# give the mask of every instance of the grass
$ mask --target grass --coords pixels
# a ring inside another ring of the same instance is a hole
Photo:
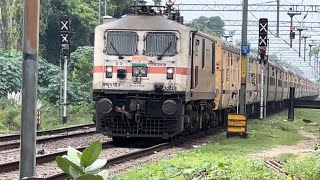
[[[248,132],[249,134],[247,139],[243,139],[235,137],[226,139],[225,132],[212,139],[210,144],[190,151],[180,153],[171,159],[162,161],[131,170],[119,177],[114,177],[114,179],[128,180],[135,179],[155,179],[159,180],[166,179],[184,179],[188,180],[195,179],[287,179],[282,175],[276,175],[269,169],[265,167],[262,160],[252,159],[249,154],[282,145],[295,145],[298,141],[308,139],[298,132],[302,127],[309,132],[319,132],[319,125],[307,125],[301,120],[304,118],[312,120],[316,123],[320,123],[320,111],[316,110],[305,110],[297,109],[294,122],[286,121],[287,115],[286,111],[270,117],[265,120],[252,120],[248,126]],[[305,165],[302,165],[304,170],[297,170],[298,165],[302,163],[297,158],[297,156],[290,154],[283,154],[277,159],[289,162],[286,167],[291,174],[300,175],[306,179],[312,179],[317,175],[316,171],[320,172],[320,161],[314,156],[310,157],[305,161]],[[318,163],[319,168],[314,164]],[[302,171],[306,172],[304,175]]]
[[[43,103],[43,106],[41,108],[41,121],[40,130],[47,130],[74,125],[92,123],[93,107],[91,104],[85,103],[75,106],[71,104],[68,108],[68,123],[64,124],[63,125],[62,120],[59,116],[59,111],[58,106],[53,105],[49,103]],[[0,99],[0,134],[8,134],[17,133],[20,131],[21,121],[21,107],[5,99]]]
[[[42,108],[45,110],[42,114],[41,126],[41,130],[56,129],[54,128],[66,127],[72,125],[76,125],[83,124],[92,123],[93,109],[91,105],[86,103],[83,103],[85,104],[74,106],[69,106],[68,109],[67,113],[68,117],[68,122],[65,124],[62,123],[62,119],[60,118],[59,117],[59,111],[58,107],[49,105],[47,108]]]

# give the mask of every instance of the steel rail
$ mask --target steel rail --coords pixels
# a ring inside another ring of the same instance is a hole
[[[57,140],[66,138],[70,138],[82,136],[96,133],[95,129],[90,131],[83,132],[73,133],[75,134],[60,135],[52,137],[49,137],[41,139],[36,140],[37,145],[38,144],[41,144],[50,141]],[[21,147],[20,146],[20,142],[11,142],[13,143],[4,144],[0,145],[0,151],[1,151],[9,149],[13,149]]]
[[[194,140],[194,138],[200,138],[204,136],[205,134],[207,135],[211,135],[219,133],[223,128],[224,127],[219,127],[206,131],[208,132],[202,132],[198,134],[184,138],[183,138],[170,142],[159,144],[151,147],[136,151],[123,155],[117,157],[111,158],[107,160],[107,164],[101,169],[106,169],[114,166],[118,164],[126,162],[144,157],[149,156],[155,153],[155,152],[159,152],[163,150],[168,149],[183,143],[187,141]],[[63,173],[56,174],[45,178],[43,178],[47,180],[66,179],[72,179],[70,176],[62,172]]]
[[[73,131],[85,128],[86,127],[95,127],[95,125],[93,124],[83,124],[85,125],[80,125],[72,126],[64,128],[59,128],[51,130],[39,131],[37,132],[37,136],[51,135],[52,134],[65,132],[69,131]],[[20,134],[12,134],[14,135],[10,135],[0,136],[0,142],[15,140],[21,139],[20,138]]]
[[[36,158],[36,162],[39,166],[39,164],[43,164],[49,162],[54,161],[57,156],[67,155],[67,149],[66,151],[62,151],[49,154],[38,156]],[[12,171],[19,169],[19,165],[20,161],[11,161],[13,162],[8,162],[0,164],[0,172],[3,173],[4,173]],[[102,143],[104,149],[109,147],[113,147],[112,142],[113,141],[108,141]],[[84,147],[76,148],[78,151],[83,151],[87,146]]]

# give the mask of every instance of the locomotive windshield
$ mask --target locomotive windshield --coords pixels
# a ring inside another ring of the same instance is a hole
[[[115,55],[119,56],[124,55],[131,56],[137,53],[138,36],[135,32],[121,31],[112,31],[106,33],[107,38],[106,45],[106,53],[109,55]]]
[[[146,38],[146,47],[145,54],[151,56],[159,56],[159,59],[163,58],[161,57],[164,56],[173,56],[177,54],[176,46],[177,40],[177,38],[175,34],[174,33],[158,32],[150,32],[152,33],[147,33]]]

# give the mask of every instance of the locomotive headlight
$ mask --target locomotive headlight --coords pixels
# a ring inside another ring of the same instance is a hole
[[[173,67],[168,67],[167,70],[167,79],[173,79],[174,69]]]
[[[113,68],[112,66],[107,66],[106,69],[106,78],[112,78]]]
[[[113,70],[111,66],[108,66],[107,68],[107,72],[112,73]]]

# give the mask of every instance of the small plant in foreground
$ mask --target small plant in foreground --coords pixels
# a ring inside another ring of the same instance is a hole
[[[74,179],[79,180],[106,180],[108,176],[108,172],[105,170],[98,173],[97,171],[99,171],[107,162],[107,160],[104,160],[98,159],[98,157],[102,149],[102,143],[98,140],[90,144],[82,153],[75,149],[71,147],[68,148],[68,152],[67,155],[61,156],[56,157],[56,161],[60,169],[61,169],[67,174],[73,177]]]

